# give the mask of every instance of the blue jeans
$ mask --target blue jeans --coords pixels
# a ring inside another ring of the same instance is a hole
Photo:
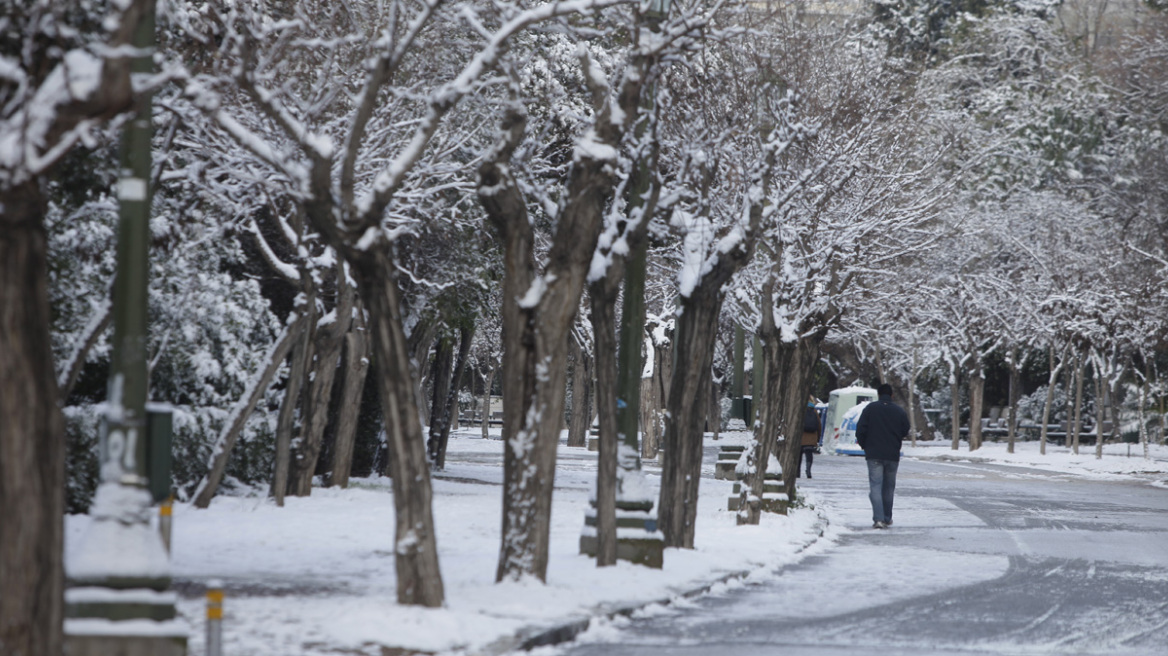
[[[873,510],[873,522],[890,522],[892,518],[893,500],[899,461],[891,460],[877,460],[871,459],[867,461],[870,489],[870,499]]]

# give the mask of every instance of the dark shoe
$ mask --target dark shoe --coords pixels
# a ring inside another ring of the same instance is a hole
[[[875,522],[874,521],[873,528],[876,529],[886,529],[888,525],[885,522],[879,521]]]
[[[888,519],[883,522],[887,528],[893,524],[893,520],[889,519]]]
[[[806,472],[806,477],[810,479],[812,478],[811,472],[809,471]]]

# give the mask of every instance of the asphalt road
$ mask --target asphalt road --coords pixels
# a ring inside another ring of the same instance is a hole
[[[1085,654],[1168,656],[1168,491],[1139,482],[1091,481],[1015,467],[905,460],[901,465],[893,527],[886,531],[872,530],[862,459],[820,456],[808,487],[841,529],[833,545],[766,579],[677,606],[652,609],[584,634],[578,642],[554,649],[556,653],[584,656],[728,654],[770,656],[973,654]]]

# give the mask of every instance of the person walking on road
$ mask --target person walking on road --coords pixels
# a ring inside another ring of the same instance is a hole
[[[892,388],[886,382],[877,387],[878,399],[864,408],[856,426],[857,443],[864,451],[869,474],[870,499],[873,510],[873,528],[884,529],[891,525],[894,493],[903,439],[907,436],[910,429],[909,419],[904,409],[892,402]]]
[[[813,456],[819,447],[820,423],[819,414],[816,407],[817,402],[813,395],[809,400],[805,409],[803,432],[801,441],[800,462],[796,469],[796,478],[800,477],[799,472],[802,461],[806,459],[806,466],[805,470],[807,478],[812,478],[811,471]]]

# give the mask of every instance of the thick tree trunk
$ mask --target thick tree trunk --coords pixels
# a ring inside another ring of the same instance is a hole
[[[970,412],[969,427],[969,451],[979,450],[982,444],[982,424],[981,420],[984,403],[985,377],[980,362],[975,362],[969,381]]]
[[[721,281],[709,286],[700,285],[689,297],[681,299],[681,312],[678,316],[674,348],[677,352],[667,409],[663,445],[665,450],[658,510],[659,523],[667,546],[693,549],[703,445],[703,436],[707,404],[699,401],[708,398],[712,375],[711,368],[721,302]]]
[[[591,284],[589,295],[594,342],[597,384],[598,436],[599,443],[596,497],[597,567],[615,565],[617,560],[616,517],[616,496],[619,441],[617,415],[617,349],[615,303],[621,277],[611,271],[609,275]]]
[[[47,288],[47,240],[42,221],[44,203],[35,180],[5,194],[3,215],[0,219],[0,449],[0,652],[23,656],[55,656],[61,654],[64,580],[62,559],[65,474],[65,454],[62,417],[59,407],[50,340],[49,306]]]
[[[590,59],[584,58],[585,78],[598,102],[595,124],[586,137],[594,147],[577,149],[562,195],[563,199],[545,270],[537,280],[533,253],[534,239],[524,197],[509,168],[510,159],[523,138],[527,119],[517,102],[510,105],[503,121],[503,139],[479,168],[479,197],[490,221],[500,233],[504,246],[503,320],[504,362],[504,497],[502,539],[496,580],[520,578],[531,575],[546,581],[551,502],[555,471],[555,457],[563,421],[568,333],[572,327],[614,183],[614,164],[605,153],[615,152],[636,111],[644,78],[644,64],[637,65],[623,80],[616,109],[608,89],[598,87],[601,76]]]
[[[350,330],[345,337],[344,372],[341,396],[340,412],[331,474],[327,479],[328,484],[346,488],[351,474],[357,424],[361,399],[369,367],[369,344],[363,318],[364,308],[358,304],[357,315]]]
[[[377,249],[370,251],[350,251],[347,255],[369,314],[368,330],[375,359],[389,453],[388,475],[392,478],[395,510],[395,556],[398,604],[440,607],[444,602],[444,588],[439,566],[432,510],[431,480],[413,382],[416,378],[402,322],[399,291],[389,249]]]
[[[586,447],[590,421],[592,414],[591,400],[592,374],[591,358],[584,350],[577,339],[572,337],[570,347],[574,362],[572,378],[572,404],[567,446],[574,447]]]
[[[432,465],[440,470],[444,470],[449,435],[457,417],[457,402],[459,383],[463,377],[474,334],[474,325],[460,327],[459,349],[455,358],[452,381],[447,387],[443,411],[439,418],[439,429],[436,449],[431,450]]]
[[[286,358],[294,342],[301,336],[305,323],[303,315],[298,315],[296,319],[274,343],[268,355],[264,369],[257,373],[248,388],[241,397],[221,432],[212,451],[207,473],[200,482],[194,495],[193,504],[196,508],[207,508],[216,493],[225,473],[236,440]]]

